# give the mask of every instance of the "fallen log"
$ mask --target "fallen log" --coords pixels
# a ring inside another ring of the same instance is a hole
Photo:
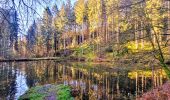
[[[0,62],[12,62],[16,61],[16,62],[29,61],[33,61],[46,60],[51,60],[60,61],[64,61],[64,59],[59,57],[46,57],[42,58],[22,58],[8,59],[0,59]]]

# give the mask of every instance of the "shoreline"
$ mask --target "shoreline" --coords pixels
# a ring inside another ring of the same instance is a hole
[[[34,61],[49,60],[54,60],[59,62],[66,61],[71,61],[75,62],[73,61],[80,62],[110,62],[108,63],[115,62],[113,60],[101,59],[88,60],[85,58],[71,57],[41,57],[37,58],[21,58],[7,59],[0,59],[0,62],[19,62],[30,61]]]

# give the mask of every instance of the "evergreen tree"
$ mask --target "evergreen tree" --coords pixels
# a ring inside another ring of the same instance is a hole
[[[12,9],[10,13],[12,15],[10,16],[11,18],[10,22],[11,20],[10,25],[10,36],[11,46],[13,46],[15,50],[18,50],[18,34],[19,30],[18,17],[17,11],[14,9]]]
[[[43,26],[44,30],[43,28],[44,31],[42,31],[43,33],[42,34],[44,37],[45,41],[44,42],[46,46],[46,48],[47,52],[46,50],[47,54],[48,54],[52,47],[51,41],[52,37],[52,13],[49,7],[46,7],[45,11],[44,9],[43,18]]]

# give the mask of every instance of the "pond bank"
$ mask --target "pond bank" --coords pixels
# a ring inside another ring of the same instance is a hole
[[[20,58],[6,59],[0,59],[0,62],[12,62],[16,61],[20,62],[25,61],[33,61],[46,60],[54,60],[59,61],[63,60],[59,57],[43,57],[41,58]]]
[[[0,59],[0,62],[15,62],[13,61],[18,62],[29,61],[33,61],[48,60],[63,61],[74,61],[72,62],[77,61],[75,62],[79,61],[86,62],[87,61],[86,58],[80,57],[81,58],[70,56],[72,57],[49,57],[35,58],[19,58],[5,59]],[[112,62],[114,61],[100,58],[98,59],[97,59],[89,61],[87,62]]]
[[[46,85],[33,87],[27,91],[24,95],[20,96],[19,100],[72,100],[75,98],[72,95],[72,90],[70,86],[64,85],[63,84],[59,85],[54,85],[48,84]]]

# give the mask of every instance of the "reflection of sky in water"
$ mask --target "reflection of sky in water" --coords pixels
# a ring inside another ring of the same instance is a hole
[[[24,73],[22,72],[17,71],[16,86],[17,84],[16,89],[17,87],[17,93],[15,95],[16,99],[20,98],[18,97],[25,93],[28,89],[28,87],[26,83],[26,78]]]
[[[0,76],[3,78],[0,78],[0,92],[0,100],[6,100],[4,99],[10,100],[14,98],[17,99],[23,94],[31,87],[36,85],[53,84],[61,84],[70,85],[75,88],[79,90],[81,95],[75,100],[80,100],[82,99],[84,95],[89,97],[90,100],[105,100],[104,97],[106,97],[110,100],[114,100],[118,98],[126,98],[131,100],[131,96],[133,98],[136,96],[141,95],[141,93],[145,92],[153,87],[158,86],[165,82],[166,78],[162,69],[148,70],[142,69],[144,70],[139,70],[135,71],[131,69],[126,70],[117,68],[119,70],[115,70],[116,68],[112,69],[107,69],[107,67],[103,68],[104,65],[97,66],[97,65],[81,65],[62,64],[51,61],[51,62],[47,61],[43,61],[41,62],[26,62],[20,63],[4,64],[3,67],[0,67]],[[151,78],[153,73],[154,73],[155,78]]]

